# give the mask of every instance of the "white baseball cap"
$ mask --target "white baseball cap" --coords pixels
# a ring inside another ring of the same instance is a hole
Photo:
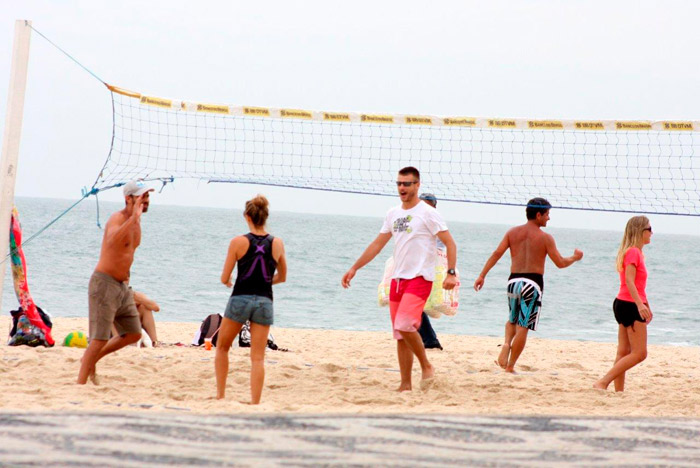
[[[123,190],[124,196],[139,196],[147,192],[154,191],[154,189],[147,186],[141,181],[134,180],[129,182],[124,185]]]

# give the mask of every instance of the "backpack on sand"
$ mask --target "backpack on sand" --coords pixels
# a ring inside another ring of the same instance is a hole
[[[205,318],[193,339],[192,345],[199,346],[203,345],[205,338],[212,338],[212,345],[216,346],[218,336],[218,332],[221,326],[223,317],[217,313],[215,314],[211,314]]]

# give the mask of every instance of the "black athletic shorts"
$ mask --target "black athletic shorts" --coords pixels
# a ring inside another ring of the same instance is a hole
[[[617,323],[626,327],[633,326],[634,322],[637,321],[645,323],[647,321],[642,318],[635,303],[618,299],[616,298],[613,304],[613,310]]]

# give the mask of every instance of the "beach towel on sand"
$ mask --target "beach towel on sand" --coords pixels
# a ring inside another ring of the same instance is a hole
[[[39,313],[30,293],[27,275],[27,265],[25,256],[22,247],[22,232],[17,209],[13,208],[11,217],[10,236],[10,255],[14,289],[19,303],[22,309],[26,320],[28,320],[34,328],[41,330],[42,338],[40,344],[51,347],[55,343],[51,333],[51,327],[46,325]]]

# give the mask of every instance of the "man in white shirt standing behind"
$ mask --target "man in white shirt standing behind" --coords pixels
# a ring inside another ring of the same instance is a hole
[[[394,264],[390,294],[390,307],[393,335],[397,342],[397,351],[402,383],[397,391],[412,391],[411,376],[414,354],[420,363],[423,383],[434,377],[434,369],[428,360],[423,343],[418,331],[424,306],[430,294],[435,273],[436,237],[444,243],[447,249],[448,273],[442,288],[449,290],[456,286],[456,245],[441,215],[433,208],[419,199],[420,175],[418,169],[410,166],[399,170],[396,183],[402,204],[389,210],[379,234],[342,278],[341,285],[347,289],[357,271],[376,257],[393,235],[395,241]]]

